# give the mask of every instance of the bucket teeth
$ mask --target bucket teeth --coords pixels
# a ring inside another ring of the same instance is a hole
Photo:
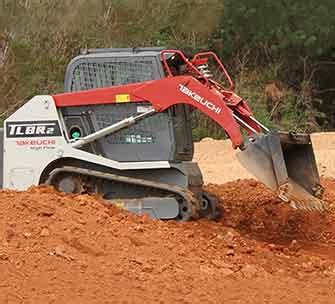
[[[279,188],[279,197],[286,202],[289,202],[289,204],[293,209],[306,211],[307,212],[323,212],[327,210],[326,206],[324,202],[318,198],[313,196],[303,188],[292,180],[290,178],[287,183],[283,185]]]
[[[290,207],[296,210],[299,209],[294,201],[291,201],[289,205],[290,205]]]
[[[324,202],[316,200],[310,201],[295,201],[291,200],[289,204],[291,208],[295,209],[296,210],[302,210],[308,212],[323,212],[327,210],[325,204],[324,206]]]

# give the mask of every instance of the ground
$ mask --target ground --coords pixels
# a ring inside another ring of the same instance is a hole
[[[99,198],[85,195],[65,195],[47,187],[33,187],[25,192],[0,191],[0,303],[229,303],[335,303],[335,180],[331,177],[335,169],[335,136],[331,134],[319,134],[313,138],[319,169],[323,176],[322,182],[326,189],[325,198],[330,210],[323,214],[310,214],[292,210],[279,200],[261,184],[252,179],[236,162],[229,142],[207,139],[196,145],[196,158],[203,170],[207,189],[220,198],[220,203],[225,209],[224,217],[217,222],[203,220],[183,223],[154,221],[146,217],[139,217],[107,204]]]

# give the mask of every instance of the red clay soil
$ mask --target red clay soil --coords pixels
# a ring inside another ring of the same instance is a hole
[[[329,213],[322,215],[299,212],[291,210],[278,200],[262,185],[252,180],[241,180],[221,185],[208,185],[208,190],[218,195],[225,208],[224,218],[217,222],[204,220],[184,223],[156,221],[130,214],[113,206],[108,205],[100,199],[84,195],[67,196],[46,187],[35,187],[25,192],[0,191],[0,303],[221,303],[335,303],[335,190],[335,180],[325,178],[326,198],[329,204]]]

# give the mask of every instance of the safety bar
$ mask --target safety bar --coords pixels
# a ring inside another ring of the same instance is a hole
[[[124,128],[128,127],[149,116],[155,113],[155,109],[151,109],[147,111],[136,116],[132,116],[124,119],[110,126],[104,128],[88,135],[84,137],[80,138],[76,140],[71,143],[73,148],[79,148],[87,144],[97,140],[103,137],[114,133]]]
[[[161,58],[164,66],[168,74],[168,77],[172,77],[173,75],[171,71],[170,66],[168,65],[166,57],[163,55],[168,54],[176,54],[180,56],[187,66],[206,81],[206,85],[209,85],[209,80],[192,64],[184,54],[182,51],[178,50],[163,50],[161,53]]]

